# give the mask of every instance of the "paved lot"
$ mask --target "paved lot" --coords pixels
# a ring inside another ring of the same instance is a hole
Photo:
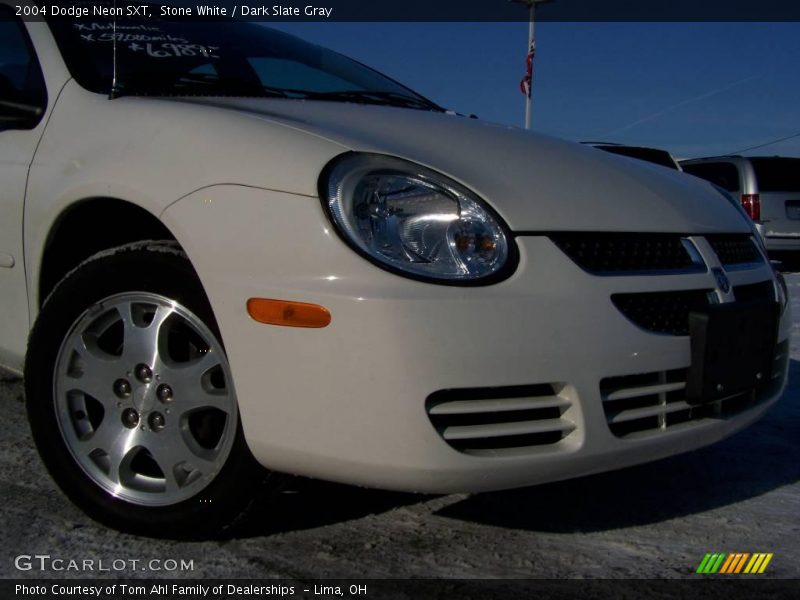
[[[319,578],[340,577],[689,577],[706,551],[775,552],[767,575],[784,578],[800,578],[800,318],[800,273],[788,276],[795,315],[790,384],[781,402],[758,424],[719,445],[657,463],[561,483],[502,493],[429,497],[384,493],[304,481],[257,511],[252,524],[236,539],[190,544],[124,535],[97,525],[72,506],[51,483],[33,447],[24,416],[21,381],[0,372],[0,405],[3,409],[0,461],[0,577],[81,576],[71,572],[16,571],[13,558],[21,554],[48,554],[55,558],[102,560],[107,567],[115,560],[193,560],[193,570],[188,573],[121,571],[118,576],[265,577]]]

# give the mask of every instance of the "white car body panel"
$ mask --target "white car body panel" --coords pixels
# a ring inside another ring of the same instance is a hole
[[[29,330],[22,237],[22,217],[28,168],[38,140],[34,131],[13,131],[3,132],[4,143],[0,143],[0,181],[4,182],[0,190],[0,204],[3,208],[3,215],[0,219],[0,292],[0,329],[3,333],[3,341],[0,350],[0,364],[7,365],[16,371],[21,371],[21,361]]]
[[[425,165],[460,182],[490,202],[514,231],[564,231],[591,228],[604,231],[719,232],[744,231],[738,216],[719,210],[723,201],[716,194],[691,179],[647,163],[638,164],[554,138],[514,128],[453,115],[374,106],[309,101],[243,99],[189,99],[186,104],[217,106],[284,123],[335,141],[355,151],[392,155]],[[573,176],[577,170],[583,175],[579,178]],[[643,214],[658,217],[641,219]]]
[[[29,130],[11,130],[0,132],[0,179],[3,183],[0,193],[0,202],[3,212],[0,222],[0,252],[5,258],[0,261],[0,298],[0,329],[3,333],[3,339],[0,345],[0,363],[17,372],[21,372],[29,328],[28,295],[25,290],[26,264],[23,246],[23,212],[29,168],[59,92],[69,77],[45,23],[28,23],[28,33],[37,50],[48,91],[48,108],[36,127]]]

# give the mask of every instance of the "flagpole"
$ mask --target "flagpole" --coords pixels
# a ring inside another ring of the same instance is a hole
[[[541,3],[552,2],[556,0],[509,0],[512,2],[527,5],[529,13],[528,52],[527,56],[526,75],[521,84],[521,87],[526,96],[524,129],[531,129],[532,113],[532,64],[535,54],[535,19],[536,5]]]
[[[529,53],[535,40],[535,10],[536,2],[534,1],[529,3],[529,24],[528,47]],[[532,100],[532,80],[529,85],[531,86],[526,95],[525,122],[525,129],[528,130],[531,128]]]

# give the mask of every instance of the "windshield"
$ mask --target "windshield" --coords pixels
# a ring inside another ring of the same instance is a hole
[[[72,75],[84,87],[97,93],[112,93],[114,42],[116,36],[116,80],[115,95],[180,95],[280,97],[348,101],[400,105],[405,107],[441,110],[438,106],[398,83],[347,57],[287,34],[254,23],[236,22],[188,22],[184,21],[117,19],[116,24],[109,20],[51,20],[50,26]]]

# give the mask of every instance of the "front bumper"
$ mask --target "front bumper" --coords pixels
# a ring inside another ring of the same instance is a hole
[[[754,422],[778,399],[785,383],[789,357],[779,357],[777,378],[757,399],[673,425],[668,417],[656,415],[657,428],[621,437],[610,429],[600,383],[624,376],[648,373],[653,385],[674,383],[689,364],[689,338],[648,333],[627,320],[611,302],[611,293],[714,288],[711,273],[652,276],[596,277],[581,270],[545,236],[518,237],[520,264],[512,278],[493,286],[469,288],[425,284],[389,274],[353,253],[330,229],[317,199],[235,186],[204,189],[172,205],[162,216],[190,256],[212,303],[230,360],[245,436],[254,456],[270,469],[337,481],[406,491],[447,492],[499,489],[563,479],[649,461],[713,443]],[[459,451],[446,441],[430,419],[431,394],[439,390],[524,386],[558,405],[556,419],[548,412],[545,426],[563,431],[557,441],[523,448],[484,448]],[[322,304],[330,310],[333,322],[323,330],[262,326],[248,317],[245,304],[251,296]],[[771,280],[772,272],[767,264],[728,273],[734,286]],[[789,339],[790,319],[787,311],[781,319],[779,342]],[[664,399],[672,391],[654,392]]]

